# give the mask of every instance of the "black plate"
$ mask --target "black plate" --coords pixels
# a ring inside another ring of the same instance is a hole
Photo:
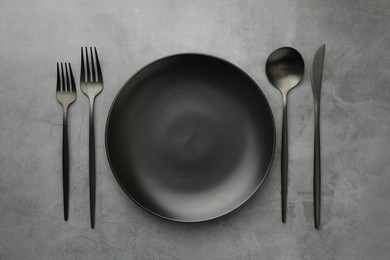
[[[244,72],[234,65],[219,58],[200,54],[179,54],[158,60],[143,68],[127,81],[114,100],[107,120],[106,131],[106,146],[108,158],[115,177],[126,193],[139,205],[153,214],[171,220],[183,222],[195,222],[213,219],[228,213],[241,205],[254,194],[266,177],[273,159],[275,147],[275,128],[271,109],[265,97],[255,82]]]

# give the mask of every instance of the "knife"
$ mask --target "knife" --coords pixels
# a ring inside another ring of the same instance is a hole
[[[314,140],[314,170],[313,175],[314,211],[314,225],[317,230],[320,226],[320,212],[321,178],[320,146],[320,126],[319,122],[320,118],[320,100],[322,79],[324,58],[325,50],[325,45],[322,45],[317,51],[312,62],[311,73],[311,83],[313,91],[314,101]]]

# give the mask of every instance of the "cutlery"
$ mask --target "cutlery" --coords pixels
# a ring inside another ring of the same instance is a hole
[[[271,84],[278,89],[279,89],[282,94],[283,100],[283,114],[282,137],[282,148],[281,171],[281,193],[282,215],[282,222],[286,223],[287,201],[288,157],[288,139],[287,116],[287,99],[289,91],[293,88],[298,85],[302,78],[304,73],[304,62],[300,53],[296,50],[290,47],[282,47],[271,53],[266,62],[266,74]]]
[[[314,175],[313,181],[314,197],[314,214],[315,228],[319,230],[320,224],[320,210],[321,176],[321,172],[320,149],[320,127],[319,123],[320,117],[320,98],[321,92],[322,76],[324,59],[325,49],[325,45],[322,45],[317,51],[312,62],[311,75],[311,83],[313,91],[314,101],[314,110],[315,114],[314,127]]]
[[[90,60],[88,56],[88,50],[85,46],[85,64],[84,61],[84,54],[83,47],[81,47],[81,66],[80,83],[80,87],[82,91],[89,99],[89,167],[90,189],[90,214],[91,228],[94,228],[95,224],[95,215],[96,193],[96,178],[95,155],[95,137],[94,126],[94,102],[97,95],[100,94],[103,89],[103,79],[100,65],[97,52],[96,47],[94,47],[94,56],[93,54],[92,47],[90,47]],[[96,68],[94,67],[96,62]]]
[[[59,64],[57,62],[57,76],[56,97],[57,101],[63,106],[63,146],[62,159],[63,163],[62,167],[63,171],[63,194],[64,216],[65,221],[69,220],[68,219],[69,199],[69,156],[68,133],[67,120],[68,110],[69,106],[76,100],[77,93],[74,79],[70,63],[65,63],[65,75],[64,72],[63,63]],[[61,65],[61,71],[59,68]]]

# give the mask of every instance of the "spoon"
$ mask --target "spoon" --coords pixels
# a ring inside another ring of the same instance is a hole
[[[303,76],[304,70],[304,62],[300,53],[292,47],[282,47],[271,53],[266,62],[266,72],[268,79],[273,86],[281,91],[283,99],[283,113],[282,136],[282,149],[281,172],[281,192],[282,214],[282,222],[286,223],[287,201],[287,187],[288,165],[288,139],[287,116],[287,102],[288,92],[293,88],[299,84]]]

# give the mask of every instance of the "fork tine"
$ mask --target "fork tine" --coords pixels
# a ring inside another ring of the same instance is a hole
[[[96,82],[95,71],[94,61],[93,56],[92,47],[90,47],[91,63],[92,78],[91,80],[92,82]]]
[[[61,71],[62,85],[62,92],[65,92],[66,91],[65,84],[65,79],[64,75],[65,77],[63,69],[63,64],[61,61]]]
[[[85,82],[85,67],[84,62],[83,47],[81,47],[81,65],[80,80],[81,82]]]
[[[99,61],[96,47],[94,47],[96,60],[97,74],[97,78],[98,82],[102,82],[103,81],[102,74]]]
[[[87,76],[87,80],[85,81],[90,82],[91,82],[91,75],[90,68],[89,64],[88,51],[87,47],[85,47],[86,63]]]
[[[71,84],[71,90],[72,92],[76,92],[75,80],[74,79],[72,71],[71,64],[69,63],[70,78]]]
[[[60,75],[59,68],[59,64],[57,61],[57,83],[56,90],[57,92],[61,92],[61,88]]]
[[[66,79],[66,91],[71,91],[70,80],[69,81],[68,67],[68,63],[65,63]]]

